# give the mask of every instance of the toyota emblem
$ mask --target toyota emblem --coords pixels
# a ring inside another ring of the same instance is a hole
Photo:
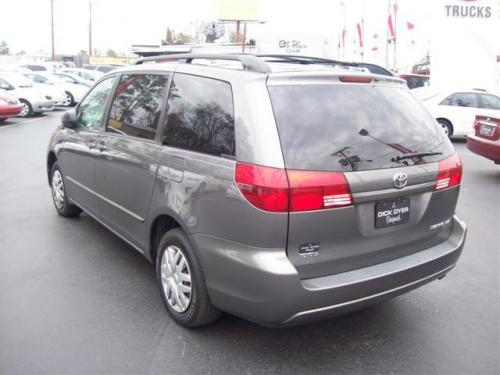
[[[407,185],[408,181],[408,177],[406,173],[398,173],[393,176],[393,183],[395,187],[395,188],[400,189],[404,188]]]

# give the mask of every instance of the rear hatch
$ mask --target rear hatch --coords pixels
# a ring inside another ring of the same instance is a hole
[[[368,76],[349,76],[299,80],[278,78],[273,80],[271,76],[267,83],[280,138],[290,188],[289,227],[287,249],[288,256],[302,278],[318,277],[364,267],[418,252],[447,239],[451,231],[452,217],[455,210],[461,173],[461,165],[450,142],[429,114],[401,82],[384,79],[379,81]]]

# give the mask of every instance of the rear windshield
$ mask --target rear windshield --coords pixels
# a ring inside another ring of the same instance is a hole
[[[324,171],[357,171],[379,169],[434,162],[441,160],[454,152],[451,143],[422,105],[405,88],[401,88],[355,84],[335,84],[331,85],[296,85],[270,86],[269,90],[287,168]],[[440,155],[404,158],[398,161],[397,157],[416,152],[440,152]]]

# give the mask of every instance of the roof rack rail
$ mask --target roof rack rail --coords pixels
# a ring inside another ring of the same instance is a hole
[[[260,54],[255,56],[257,56],[268,60],[268,62],[282,62],[302,64],[319,64],[334,65],[338,66],[347,67],[364,68],[373,73],[378,74],[389,76],[394,76],[394,74],[388,70],[378,65],[369,63],[361,62],[349,62],[317,57],[294,55],[270,54]]]
[[[341,65],[346,64],[345,62],[334,60],[323,58],[306,56],[296,55],[271,54],[270,54],[260,54],[256,57],[275,59],[284,60],[288,62],[291,62],[303,64],[312,64],[316,63],[321,64],[336,64]],[[278,60],[273,62],[279,62]]]
[[[173,54],[169,55],[159,55],[141,58],[135,63],[136,65],[151,61],[152,62],[180,61],[189,64],[191,64],[193,60],[201,59],[212,60],[218,60],[239,61],[241,64],[244,70],[262,73],[267,73],[271,72],[269,65],[263,60],[254,55],[248,54]]]

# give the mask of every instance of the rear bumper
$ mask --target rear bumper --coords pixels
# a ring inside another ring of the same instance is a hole
[[[500,163],[500,140],[495,141],[482,138],[478,137],[474,135],[468,135],[467,140],[467,145],[468,149],[475,153],[494,161],[497,163]]]
[[[0,107],[0,119],[5,119],[11,117],[16,116],[20,114],[22,110],[22,105],[8,105],[10,106]]]
[[[31,102],[33,112],[38,113],[48,111],[52,111],[54,108],[54,102],[51,100],[35,100]]]
[[[262,324],[273,326],[293,325],[330,317],[361,308],[371,303],[401,294],[444,276],[455,265],[463,249],[466,233],[466,225],[454,215],[451,235],[446,241],[420,252],[397,259],[372,266],[333,275],[310,279],[301,280],[283,249],[260,249],[201,234],[197,234],[192,236],[199,253],[206,278],[207,285],[212,302],[220,309]]]

